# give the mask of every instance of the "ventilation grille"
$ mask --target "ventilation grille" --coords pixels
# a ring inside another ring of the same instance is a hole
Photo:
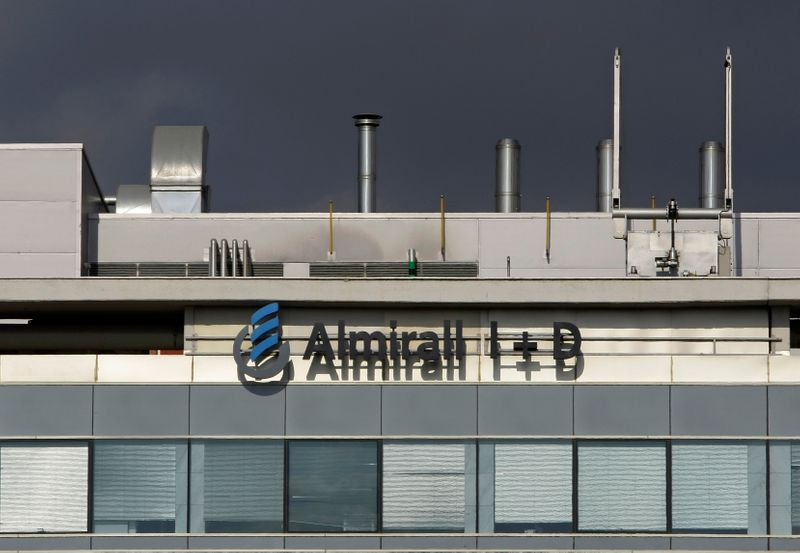
[[[252,270],[252,276],[257,277],[282,277],[284,272],[283,263],[279,262],[254,262],[251,264]]]
[[[205,277],[209,276],[207,264],[202,262],[174,263],[170,262],[159,263],[155,262],[144,263],[114,262],[95,263],[88,263],[88,276],[99,277]],[[319,262],[309,264],[309,276],[313,278],[400,278],[409,276],[407,264],[403,262]],[[478,264],[467,262],[424,262],[418,264],[418,277],[441,278],[474,278],[478,276]],[[282,277],[284,273],[283,262],[252,262],[251,267],[251,277]]]
[[[309,277],[334,278],[387,278],[408,277],[408,265],[404,262],[368,262],[364,263],[348,262],[320,262],[310,264],[309,271]],[[455,277],[474,278],[478,276],[478,264],[467,262],[423,262],[418,264],[418,272],[417,276],[438,278]]]

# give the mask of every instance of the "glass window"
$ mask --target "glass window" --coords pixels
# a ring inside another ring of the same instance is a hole
[[[378,482],[378,460],[377,441],[341,441],[315,440],[311,441],[290,441],[288,453],[288,530],[304,532],[360,532],[377,530]]]
[[[284,441],[245,440],[212,440],[195,442],[191,444],[191,532],[282,532],[283,526]]]
[[[498,442],[493,444],[494,488],[494,532],[572,532],[572,446],[571,442]],[[485,460],[481,456],[481,467]]]
[[[578,529],[585,531],[666,531],[666,446],[664,442],[654,441],[581,441],[578,445]]]
[[[385,442],[383,449],[383,528],[388,531],[438,531],[461,532],[475,530],[475,444],[460,442],[421,442]]]
[[[790,500],[791,504],[791,518],[792,534],[800,534],[800,444],[792,442],[791,447],[790,476],[791,486],[790,484],[791,492]]]
[[[688,441],[672,443],[672,527],[675,532],[723,533],[766,533],[766,452],[764,442],[725,442]]]
[[[85,532],[87,528],[88,443],[10,443],[0,446],[0,532]]]
[[[187,468],[187,448],[186,443],[133,441],[97,441],[94,446],[93,519],[95,532],[133,533],[152,532],[186,532]]]

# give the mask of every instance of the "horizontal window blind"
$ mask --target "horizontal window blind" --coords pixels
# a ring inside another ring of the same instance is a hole
[[[800,444],[795,443],[791,445],[791,521],[793,533],[800,533]]]
[[[0,532],[82,532],[87,530],[88,450],[87,443],[57,444],[43,443],[39,444],[9,444],[0,446]]]
[[[748,444],[700,444],[687,442],[672,444],[672,495],[673,530],[705,532],[726,531],[746,531],[748,527]]]
[[[205,520],[237,522],[250,521],[283,521],[283,442],[234,441],[209,441],[204,444],[204,476],[203,497],[197,499],[203,502]]]
[[[461,443],[393,443],[384,443],[383,456],[383,526],[388,530],[465,531],[465,445]]]
[[[572,443],[496,443],[494,451],[495,481],[495,502],[494,511],[496,524],[535,525],[569,524],[572,519]]]
[[[578,442],[578,527],[582,530],[613,531],[666,531],[666,450],[664,442],[602,442]]]
[[[96,442],[94,453],[94,521],[157,521],[174,520],[176,516],[176,491],[177,453],[175,444],[165,443],[155,443],[139,444],[132,442],[120,443]]]

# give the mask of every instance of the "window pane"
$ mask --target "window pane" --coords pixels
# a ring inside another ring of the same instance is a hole
[[[217,440],[192,443],[192,471],[191,492],[192,496],[191,529],[195,532],[280,532],[283,528],[283,458],[284,452],[283,441],[256,441]]]
[[[87,443],[63,444],[7,444],[0,447],[0,532],[85,532],[87,528],[88,449]]]
[[[97,532],[181,532],[186,530],[186,488],[187,484],[186,463],[186,445],[166,442],[102,442],[94,444],[94,527]]]
[[[289,512],[288,531],[294,531],[346,532],[373,531],[377,530],[377,443],[370,441],[291,441],[289,445]]]
[[[537,531],[544,532],[572,532],[572,444],[568,442],[501,443],[494,445],[494,471],[495,475],[494,490],[495,505],[494,510],[495,532],[507,532]]]
[[[663,442],[652,442],[635,441],[617,442],[601,441],[593,442],[585,441],[578,444],[578,526],[580,530],[599,531],[666,531],[666,448]]]
[[[438,442],[386,442],[383,449],[383,526],[386,531],[441,531],[462,532],[466,529],[474,530],[474,489],[474,470],[467,471],[466,452],[471,450],[473,459],[475,444],[459,442],[446,443]]]
[[[672,498],[673,530],[684,532],[727,533],[758,533],[766,530],[766,502],[765,445],[761,443],[737,442],[675,442],[672,447]]]
[[[800,444],[792,443],[791,448],[791,509],[791,522],[793,534],[800,534]]]

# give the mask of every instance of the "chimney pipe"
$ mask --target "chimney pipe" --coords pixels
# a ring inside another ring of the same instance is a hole
[[[495,211],[499,213],[512,213],[520,211],[520,186],[519,182],[520,168],[520,151],[521,147],[518,141],[512,138],[505,138],[498,141],[496,148],[496,178]]]
[[[375,114],[366,113],[354,115],[355,125],[359,130],[358,169],[358,213],[376,213],[376,182],[377,178],[376,169],[377,148],[376,139],[376,129],[382,116]]]
[[[599,142],[597,146],[597,178],[596,211],[603,212],[611,213],[613,206],[613,139],[604,139]]]
[[[716,141],[706,141],[699,147],[700,159],[700,208],[724,209],[725,167],[725,151],[723,145]]]

